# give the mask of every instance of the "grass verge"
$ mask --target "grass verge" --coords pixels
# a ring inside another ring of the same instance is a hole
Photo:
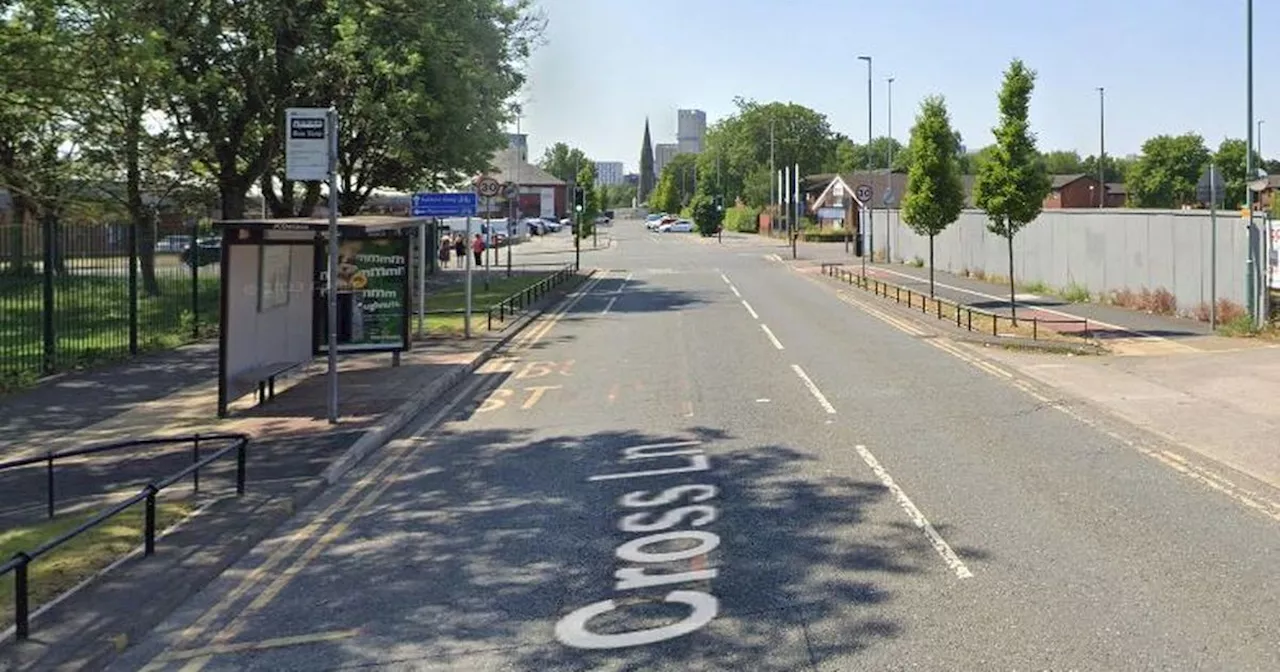
[[[32,611],[101,570],[142,543],[144,503],[138,504],[91,529],[31,563],[29,569],[30,607]],[[56,517],[52,520],[0,531],[0,558],[7,560],[20,551],[30,551],[89,520],[99,512],[91,511]],[[191,501],[157,501],[157,530],[166,529],[189,515],[193,509]],[[0,629],[13,624],[14,582],[11,574],[6,574],[0,581]]]
[[[549,271],[514,275],[510,278],[493,273],[487,290],[480,275],[473,277],[473,331],[487,328],[485,313],[487,309],[552,275]],[[427,295],[426,311],[465,311],[465,286],[460,284],[454,287]],[[442,335],[461,335],[464,331],[464,315],[460,314],[428,314],[425,318],[425,329],[427,334]],[[414,315],[415,332],[418,318]]]

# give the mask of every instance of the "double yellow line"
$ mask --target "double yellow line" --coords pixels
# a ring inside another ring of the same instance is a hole
[[[167,663],[186,660],[181,672],[197,672],[205,667],[215,655],[245,650],[247,645],[229,644],[230,640],[242,632],[249,618],[270,604],[294,578],[345,532],[351,524],[379,499],[396,481],[384,477],[416,449],[433,444],[410,437],[391,441],[392,450],[367,473],[347,488],[340,497],[306,525],[285,539],[283,545],[271,553],[230,591],[178,635],[177,641],[142,668],[146,672],[160,669]],[[504,352],[520,352],[533,347],[584,297],[601,281],[597,276],[587,281],[579,290],[567,297],[553,313],[540,317],[505,348]],[[194,658],[191,651],[181,650],[192,644],[255,588],[274,575],[273,580],[212,639],[211,646],[203,647]],[[460,403],[473,398],[474,392],[487,381],[475,376],[451,401],[418,426],[417,431],[435,426],[455,410]],[[280,573],[275,571],[328,525],[328,530]],[[360,501],[330,526],[337,513],[362,494]]]

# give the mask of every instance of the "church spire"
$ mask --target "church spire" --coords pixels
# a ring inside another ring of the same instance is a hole
[[[640,171],[637,199],[641,203],[645,203],[656,185],[656,177],[654,173],[654,158],[651,139],[649,120],[646,115],[639,167]]]

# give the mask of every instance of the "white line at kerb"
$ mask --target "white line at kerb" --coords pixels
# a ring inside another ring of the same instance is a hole
[[[761,323],[760,326],[773,345],[778,350],[784,350],[784,347],[778,338],[774,334],[766,324]]]
[[[608,314],[614,305],[618,298],[617,296],[611,296],[603,310],[601,311],[601,315]]]
[[[792,369],[802,381],[807,388],[823,408],[829,414],[836,414],[836,410],[821,391],[799,365],[793,364]]]
[[[742,300],[742,304],[751,315],[753,318],[758,320],[759,316],[749,303],[745,300]]]
[[[858,445],[854,448],[875,474],[892,494],[918,528],[922,529],[931,544],[958,578],[971,578],[973,574],[905,493],[895,482],[870,451],[864,445]]]

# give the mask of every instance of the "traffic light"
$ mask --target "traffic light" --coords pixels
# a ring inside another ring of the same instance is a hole
[[[574,206],[576,211],[581,212],[585,209],[585,189],[581,186],[574,186]]]
[[[717,210],[722,212],[724,210],[723,201],[723,196],[715,196],[714,199],[714,204]]]

